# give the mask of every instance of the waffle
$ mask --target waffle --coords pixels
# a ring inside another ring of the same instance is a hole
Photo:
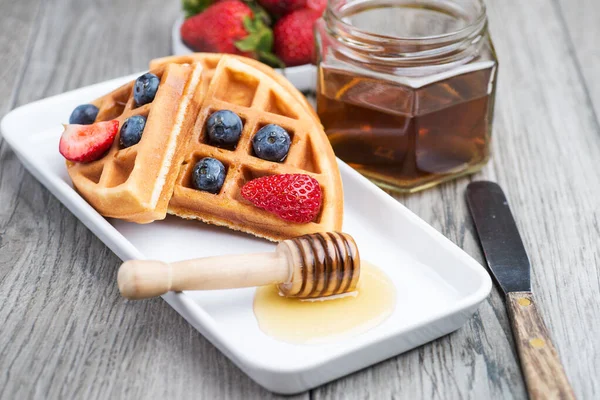
[[[201,80],[203,66],[197,62],[191,65],[164,65],[151,70],[161,81],[153,102],[136,108],[133,99],[133,81],[93,102],[99,109],[96,121],[118,119],[120,127],[126,119],[134,115],[146,116],[147,120],[142,138],[138,144],[124,149],[120,148],[118,134],[109,152],[99,160],[89,163],[79,163],[67,162],[67,169],[77,191],[102,215],[142,223],[146,223],[165,218],[174,183],[183,154],[181,150],[182,140],[193,129],[194,119],[186,116],[198,114],[199,104],[194,96]]]
[[[188,219],[199,219],[208,223],[225,226],[276,241],[316,232],[341,230],[343,214],[343,196],[341,179],[333,151],[318,119],[305,99],[287,80],[265,65],[250,59],[227,55],[198,53],[191,56],[173,57],[151,61],[151,67],[158,68],[175,63],[185,63],[198,62],[203,64],[202,90],[197,92],[196,100],[202,104],[189,138],[181,166],[168,207],[169,213]],[[241,197],[240,189],[248,181],[265,175],[306,173],[319,181],[323,194],[323,204],[320,214],[314,222],[300,224],[284,221],[275,215],[254,206]],[[205,131],[205,121],[213,112],[224,109],[231,110],[240,116],[244,123],[243,133],[234,151],[215,147],[207,143]],[[251,141],[255,133],[263,126],[271,123],[279,125],[288,131],[292,140],[287,158],[281,163],[266,161],[253,155]],[[192,170],[197,161],[204,157],[212,157],[221,161],[227,169],[225,183],[217,195],[197,190],[192,185]]]
[[[274,80],[280,85],[299,103],[304,107],[306,111],[315,117],[320,126],[320,121],[313,107],[308,102],[305,96],[296,89],[285,77],[278,73],[270,67],[263,63],[253,59],[241,56],[233,55],[227,55],[227,57],[231,57],[239,60],[253,67],[262,72]],[[149,65],[151,69],[163,67],[171,63],[184,64],[191,64],[195,62],[201,63],[206,71],[210,71],[214,70],[224,54],[214,53],[193,53],[193,54],[181,56],[170,56],[151,60]],[[210,82],[207,79],[206,83]]]

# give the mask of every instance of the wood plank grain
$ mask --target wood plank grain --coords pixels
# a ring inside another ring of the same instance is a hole
[[[496,140],[496,156],[493,163],[499,182],[503,185],[532,263],[533,287],[539,309],[548,327],[577,398],[597,398],[600,392],[600,383],[591,377],[600,375],[600,349],[591,339],[600,335],[600,309],[593,304],[600,291],[600,249],[598,245],[600,212],[600,182],[597,178],[597,161],[600,157],[599,128],[588,103],[586,92],[576,61],[569,56],[569,41],[560,18],[560,11],[544,0],[526,2],[488,2],[490,14],[497,19],[495,26],[504,26],[504,33],[496,43],[496,48],[508,61],[501,65],[499,111]]]
[[[575,400],[574,394],[545,324],[539,313],[531,292],[509,292],[507,296],[507,306],[523,372],[525,376],[530,400],[543,400],[550,399]]]
[[[31,0],[15,2],[11,0],[0,0],[0,45],[0,52],[3,62],[3,67],[0,71],[0,116],[4,115],[13,105],[17,90],[23,76],[23,67],[29,54],[32,39],[37,31],[35,21],[38,16],[40,9],[41,0]]]
[[[128,302],[120,297],[116,284],[116,274],[119,260],[24,169],[10,150],[4,149],[0,155],[0,287],[2,332],[0,342],[0,398],[86,398],[277,398],[253,382],[164,302],[158,299],[141,302]],[[21,104],[81,86],[145,69],[149,59],[169,53],[169,30],[178,12],[179,1],[142,0],[122,2],[110,1],[53,0],[46,1],[39,19],[30,57],[16,103]],[[19,11],[29,9],[35,15],[34,1],[20,1]],[[8,9],[8,1],[1,1],[0,16]],[[23,31],[34,26],[22,17]],[[16,58],[20,55],[16,49],[11,53]],[[11,83],[3,77],[2,84]]]
[[[3,148],[0,154],[0,298],[7,299],[0,308],[0,320],[5,321],[0,338],[0,398],[82,398],[129,397],[267,398],[272,397],[253,383],[161,300],[131,303],[119,299],[115,283],[118,260],[20,166],[13,153]],[[548,1],[488,0],[493,37],[501,60],[493,160],[477,177],[499,181],[508,195],[532,261],[535,294],[578,398],[599,398],[600,383],[592,378],[600,375],[600,350],[593,340],[600,336],[600,310],[595,306],[600,290],[600,256],[597,241],[600,231],[598,200],[600,189],[595,170],[600,154],[597,125],[586,101],[586,94],[557,10]],[[20,104],[76,87],[144,69],[149,58],[169,53],[168,28],[177,11],[178,2],[46,0],[37,28],[32,22],[36,1],[0,2],[0,19],[13,7],[28,16],[11,25],[15,41],[23,40],[23,33],[38,30],[20,93],[15,93],[14,73],[3,75],[0,81]],[[312,397],[319,398],[503,399],[524,398],[525,394],[503,301],[496,291],[464,328],[437,341],[315,390]],[[412,196],[397,198],[480,261],[483,261],[463,199],[467,178]],[[15,47],[11,54],[25,58]]]
[[[484,170],[473,177],[498,181],[506,191],[533,265],[533,284],[540,308],[578,398],[598,398],[600,391],[598,380],[591,378],[600,375],[600,348],[593,343],[600,333],[600,311],[593,303],[600,290],[600,249],[597,238],[600,234],[600,183],[597,178],[597,161],[600,157],[598,131],[591,111],[587,105],[585,89],[578,77],[577,63],[569,56],[568,39],[556,9],[548,1],[488,0],[487,4],[492,34],[500,62],[500,71],[493,144],[494,158]],[[526,398],[503,300],[495,288],[490,299],[467,325],[453,334],[394,359],[331,384],[315,391],[315,398],[328,398],[344,392],[347,398],[481,399]],[[483,260],[463,198],[468,179],[463,179],[423,193],[398,199],[481,262]],[[577,2],[569,2],[570,7],[578,7]]]
[[[564,25],[568,31],[569,39],[568,54],[574,57],[578,66],[580,73],[580,80],[584,83],[587,96],[591,107],[590,112],[594,112],[597,123],[600,124],[600,75],[598,72],[598,65],[600,65],[600,46],[598,46],[597,38],[600,34],[600,6],[596,0],[579,0],[575,2],[566,0],[553,0]]]
[[[313,398],[318,399],[334,398],[343,394],[345,399],[373,398],[426,399],[521,399],[525,397],[525,390],[513,345],[513,341],[503,299],[495,288],[490,298],[481,306],[478,313],[456,332],[404,354],[315,390]],[[408,196],[397,196],[404,204],[482,263],[484,262],[464,200],[464,193],[469,180],[464,179],[445,184],[436,189]]]

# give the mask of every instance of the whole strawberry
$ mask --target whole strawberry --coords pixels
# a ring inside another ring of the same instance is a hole
[[[321,13],[311,10],[297,10],[285,16],[278,21],[273,28],[274,40],[274,51],[276,56],[288,67],[306,64],[314,61],[314,41],[313,26],[316,20],[320,17]]]
[[[218,52],[249,55],[241,51],[235,46],[235,42],[244,38],[249,35],[244,26],[243,21],[245,17],[253,18],[252,10],[245,4],[238,0],[228,0],[211,5],[203,12],[185,20],[181,28],[181,35],[183,42],[195,51]]]
[[[279,17],[284,16],[294,11],[304,9],[310,9],[322,13],[326,7],[327,0],[258,0],[258,3],[272,15]]]
[[[256,18],[251,8],[240,0],[226,0],[213,3],[201,13],[186,19],[181,27],[181,36],[184,43],[195,51],[208,52],[237,54],[255,58],[271,63],[279,62],[271,53],[273,42],[272,32],[260,18]]]
[[[275,214],[284,220],[299,223],[307,223],[312,221],[316,218],[320,211],[322,200],[322,192],[318,181],[306,174],[281,174],[277,175],[267,176],[250,181],[243,186],[241,190],[241,195],[256,206],[266,210]]]

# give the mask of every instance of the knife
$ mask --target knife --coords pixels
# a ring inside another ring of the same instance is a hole
[[[532,292],[530,274],[530,263],[506,198],[499,184],[487,181],[477,181],[469,184],[467,188],[467,202],[476,227],[487,263],[497,283],[505,294],[508,312],[529,396],[532,400],[545,399],[576,399],[547,329],[537,309]]]

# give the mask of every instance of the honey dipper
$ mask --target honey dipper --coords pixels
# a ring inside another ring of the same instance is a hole
[[[280,242],[277,246],[275,252],[201,258],[171,263],[145,260],[131,260],[122,264],[118,273],[118,287],[123,296],[130,299],[142,299],[158,296],[170,291],[227,289],[277,284],[281,294],[287,297],[304,298],[312,298],[330,296],[354,291],[358,282],[360,273],[360,258],[356,244],[352,237],[343,233],[328,232],[306,235]]]

